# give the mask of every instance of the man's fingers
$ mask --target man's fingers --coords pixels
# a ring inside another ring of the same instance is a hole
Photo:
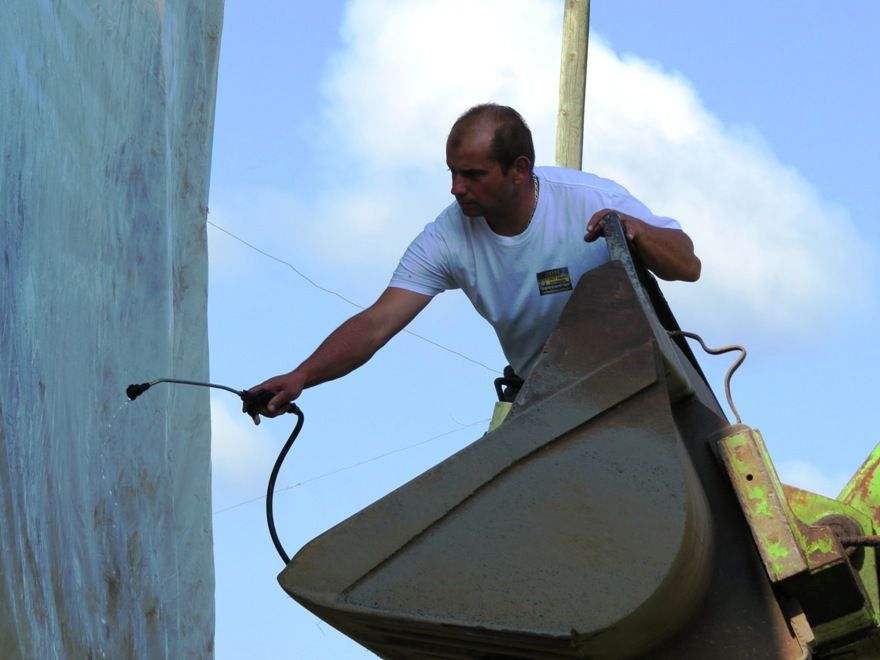
[[[248,390],[251,395],[258,396],[257,400],[261,408],[251,415],[255,424],[260,424],[260,417],[273,418],[280,416],[288,412],[290,408],[290,403],[298,397],[303,388],[301,380],[295,372],[286,374],[269,379],[260,384],[253,387]]]
[[[601,220],[597,220],[599,221],[588,223],[587,232],[584,237],[585,242],[591,242],[595,240],[604,233],[604,222]]]
[[[268,403],[267,408],[271,413],[280,412],[278,413],[283,413],[286,409],[292,398],[286,390],[282,390],[275,395]]]

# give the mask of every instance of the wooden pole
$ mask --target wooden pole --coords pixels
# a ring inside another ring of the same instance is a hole
[[[585,95],[589,25],[589,0],[566,0],[563,25],[562,56],[560,73],[559,104],[557,123],[556,162],[558,166],[578,169],[582,168]]]

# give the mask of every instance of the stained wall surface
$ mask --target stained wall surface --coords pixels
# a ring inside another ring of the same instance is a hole
[[[0,12],[0,376],[0,658],[200,658],[212,655],[214,621],[210,502],[209,402],[206,390],[158,385],[134,402],[125,404],[125,385],[164,376],[207,380],[207,297],[206,204],[223,0],[2,0]]]

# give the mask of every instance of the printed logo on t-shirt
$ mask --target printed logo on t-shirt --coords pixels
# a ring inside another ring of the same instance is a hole
[[[572,290],[572,284],[570,275],[567,267],[563,267],[545,271],[537,274],[537,279],[540,295],[544,295],[562,292]]]

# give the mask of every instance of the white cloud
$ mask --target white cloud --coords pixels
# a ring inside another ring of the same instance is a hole
[[[678,218],[693,238],[705,266],[701,284],[664,286],[676,313],[694,330],[730,337],[730,341],[812,338],[861,299],[873,300],[873,291],[859,290],[873,283],[873,256],[858,238],[846,209],[830,204],[794,170],[780,162],[753,129],[726,126],[703,105],[690,82],[631,55],[619,56],[593,35],[589,60],[585,167],[619,181],[660,214]],[[409,240],[450,201],[443,152],[446,133],[455,116],[473,104],[492,99],[519,108],[534,129],[539,164],[553,161],[562,4],[548,0],[524,0],[513,5],[502,0],[353,0],[343,28],[343,48],[336,54],[325,83],[325,126],[317,137],[340,164],[338,187],[314,196],[310,216],[321,219],[301,227],[300,237],[331,262],[364,265],[374,262],[386,275]]]
[[[805,460],[795,459],[781,462],[777,467],[777,471],[782,482],[792,486],[828,497],[835,498],[848,482],[851,476],[846,474],[828,474]]]
[[[268,440],[268,433],[258,433],[250,420],[241,413],[232,414],[220,401],[212,397],[211,404],[211,424],[212,444],[211,448],[212,468],[215,479],[222,478],[245,490],[258,492],[264,487],[274,460],[275,451]]]
[[[843,272],[854,282],[873,282],[870,252],[859,239],[845,209],[824,201],[816,190],[793,169],[782,164],[753,130],[725,126],[702,105],[695,90],[687,81],[631,56],[620,58],[603,47],[594,48],[587,103],[591,110],[586,147],[591,165],[628,186],[658,212],[681,219],[705,265],[699,287],[672,287],[670,297],[676,305],[683,305],[710,330],[723,332],[735,328],[754,337],[778,335],[810,336],[857,299],[855,288],[839,286]]]
[[[430,167],[443,162],[442,149],[451,122],[469,106],[492,99],[518,107],[527,117],[540,116],[547,106],[546,101],[557,97],[558,74],[548,77],[545,73],[557,66],[560,52],[559,35],[562,13],[562,4],[549,0],[521,0],[515,4],[501,0],[411,0],[355,0],[350,3],[343,30],[344,49],[336,57],[326,85],[328,112],[336,136],[372,167]]]

